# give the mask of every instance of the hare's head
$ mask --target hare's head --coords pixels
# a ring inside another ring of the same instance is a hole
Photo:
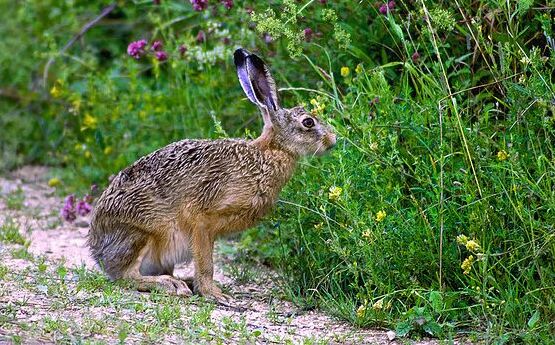
[[[285,109],[280,106],[274,80],[264,62],[257,56],[239,47],[234,54],[234,60],[241,85],[249,100],[258,106],[263,116],[264,124],[264,132],[268,134],[275,145],[297,155],[305,155],[322,154],[335,145],[336,137],[331,127],[308,112],[301,106]]]

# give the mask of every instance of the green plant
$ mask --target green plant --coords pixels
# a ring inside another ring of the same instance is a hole
[[[248,102],[243,101],[231,60],[232,49],[239,45],[256,50],[269,61],[281,85],[289,85],[279,92],[285,106],[304,101],[307,109],[334,125],[339,136],[338,146],[329,156],[300,165],[271,218],[242,237],[240,252],[282,269],[290,298],[308,306],[318,305],[360,326],[379,325],[396,329],[399,336],[430,335],[447,339],[462,331],[484,342],[548,343],[555,315],[555,238],[553,232],[555,197],[553,190],[555,122],[553,69],[555,64],[553,21],[548,5],[536,6],[528,1],[507,2],[458,0],[454,2],[406,1],[389,2],[315,1],[236,2],[230,10],[212,1],[206,11],[195,12],[188,2],[162,0],[160,6],[149,2],[118,3],[118,7],[86,34],[82,42],[59,55],[61,48],[84,23],[96,16],[103,6],[94,1],[58,4],[53,1],[28,1],[24,7],[0,5],[8,20],[0,29],[6,38],[6,47],[0,54],[0,126],[7,129],[0,142],[3,154],[0,169],[30,161],[57,165],[63,190],[83,189],[95,183],[105,187],[108,177],[143,155],[182,137],[254,137],[262,122]],[[80,273],[80,288],[89,291],[103,290],[103,296],[90,304],[117,306],[123,294],[118,286],[88,273]],[[208,329],[210,311],[205,306],[193,317],[191,338],[213,340]],[[149,42],[139,60],[125,54],[129,43],[145,38]],[[51,57],[57,57],[46,78],[32,83],[45,70],[35,68]],[[159,39],[168,60],[158,58],[151,45]],[[145,328],[153,337],[165,329],[162,321],[156,329]],[[250,280],[249,270],[237,271],[237,276]],[[133,308],[146,310],[143,303],[134,303]]]
[[[0,227],[0,241],[8,243],[19,244],[23,245],[26,243],[25,239],[21,234],[19,230],[19,226],[17,224],[14,220],[10,218],[6,218],[3,223]]]

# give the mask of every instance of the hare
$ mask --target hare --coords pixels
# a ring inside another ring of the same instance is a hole
[[[281,109],[274,81],[267,67],[259,57],[239,47],[234,54],[234,61],[240,83],[248,99],[258,106],[262,114],[264,125],[262,133],[256,140],[229,139],[211,140],[193,140],[187,139],[172,143],[140,159],[117,174],[97,201],[92,217],[88,240],[92,255],[99,265],[111,279],[129,279],[135,282],[139,290],[148,291],[155,287],[172,294],[188,296],[193,293],[185,282],[173,276],[174,265],[194,261],[193,288],[200,295],[220,301],[228,298],[213,281],[213,248],[215,239],[219,236],[244,230],[256,224],[274,205],[281,189],[290,178],[300,157],[304,155],[323,154],[335,145],[336,137],[331,128],[300,106],[289,109]]]

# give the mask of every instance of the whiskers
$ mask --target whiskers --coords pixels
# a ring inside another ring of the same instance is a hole
[[[316,155],[321,148],[323,147],[323,143],[320,143],[318,147],[316,149],[311,156],[312,157],[316,156]]]

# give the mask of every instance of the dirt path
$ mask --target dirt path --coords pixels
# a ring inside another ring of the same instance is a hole
[[[241,283],[225,272],[222,267],[235,264],[223,252],[222,248],[234,244],[224,240],[220,242],[216,262],[216,280],[235,297],[228,306],[215,305],[197,297],[187,299],[157,294],[138,293],[120,284],[111,283],[97,270],[86,249],[87,219],[79,219],[73,224],[62,222],[59,215],[63,202],[46,183],[48,172],[44,167],[25,167],[6,177],[0,177],[0,342],[47,343],[55,342],[116,343],[220,343],[224,344],[283,343],[323,344],[334,343],[359,344],[398,344],[396,340],[390,341],[385,330],[361,330],[332,318],[319,311],[302,311],[291,303],[280,299],[282,293],[276,283],[275,274],[264,267],[255,267],[256,273],[247,283]],[[178,273],[185,275],[190,268],[182,267]],[[420,341],[413,344],[434,344],[436,341]]]

